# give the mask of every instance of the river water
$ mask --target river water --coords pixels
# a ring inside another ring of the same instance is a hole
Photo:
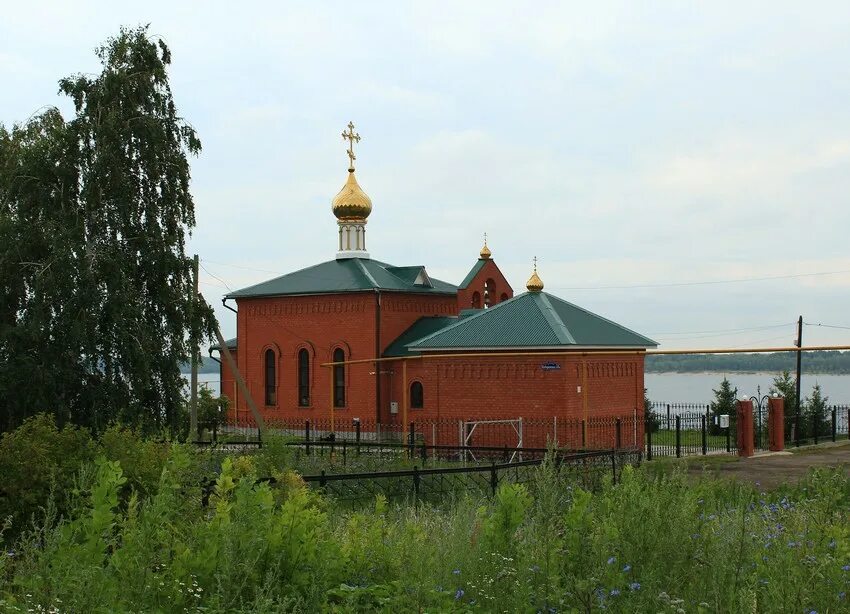
[[[776,374],[772,373],[708,373],[645,373],[645,384],[651,401],[662,403],[709,403],[714,397],[712,390],[718,389],[725,374],[733,386],[738,388],[739,397],[756,395],[759,386],[762,395],[767,393]],[[829,404],[850,404],[850,375],[831,375],[803,374],[801,383],[802,399],[811,394],[811,388],[816,382],[821,385],[823,394],[827,396]],[[202,386],[208,386],[216,395],[219,391],[219,374],[199,374],[199,381]]]
[[[739,396],[755,396],[759,388],[762,395],[768,393],[776,373],[722,373],[708,372],[706,373],[645,373],[645,383],[649,397],[653,402],[674,403],[708,403],[714,398],[713,389],[718,389],[725,375],[733,387],[737,387]],[[850,404],[850,375],[810,374],[803,373],[801,380],[801,395],[803,399],[811,394],[812,386],[817,383],[821,384],[822,394],[828,397],[828,404]]]

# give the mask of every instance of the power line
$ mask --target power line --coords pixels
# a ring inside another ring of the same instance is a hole
[[[812,323],[804,322],[804,325],[809,326],[823,327],[828,328],[839,329],[850,330],[850,326],[833,325],[818,323]]]
[[[224,280],[213,274],[201,263],[200,265],[203,270],[209,275],[220,282],[225,285],[224,286],[228,291],[232,291],[232,288]]]
[[[786,339],[787,335],[778,336],[769,338],[765,338],[753,341],[747,342],[747,343],[731,347],[735,348],[739,348],[744,347],[748,345],[753,345],[781,339]]]
[[[679,287],[711,285],[742,283],[789,279],[842,274],[850,273],[850,269],[842,270],[758,277],[717,280],[659,283],[648,283],[617,285],[591,286],[548,286],[552,289],[565,290],[596,290],[619,289],[645,289]],[[250,271],[282,275],[287,274],[282,271],[251,267],[203,259],[207,263]]]
[[[834,271],[760,277],[720,280],[650,284],[613,285],[603,286],[572,287],[558,286],[550,286],[551,288],[563,290],[588,290],[623,289],[661,288],[710,285],[753,282],[830,275],[850,273],[850,269]]]
[[[795,324],[795,322],[789,322],[791,323],[786,323],[774,325],[768,325],[752,327],[729,329],[721,329],[697,331],[664,332],[647,333],[653,335],[678,335],[693,334],[716,333],[729,333],[751,331],[782,327]]]
[[[233,268],[251,271],[268,273],[281,275],[286,273],[280,271],[270,270],[244,266],[214,261],[209,260],[204,258],[203,261],[212,264],[216,264],[221,266],[225,266]]]

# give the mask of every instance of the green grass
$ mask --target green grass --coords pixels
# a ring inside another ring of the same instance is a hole
[[[496,498],[459,496],[443,505],[390,505],[379,497],[367,511],[346,510],[305,487],[291,467],[291,451],[272,442],[261,453],[224,459],[209,506],[201,507],[198,475],[208,471],[212,454],[177,445],[168,450],[154,485],[138,479],[141,456],[130,454],[136,444],[127,436],[119,446],[99,448],[97,461],[81,460],[70,486],[45,499],[33,526],[0,539],[0,612],[52,611],[109,612],[151,611],[230,612],[576,612],[808,612],[847,611],[850,573],[850,478],[839,471],[815,470],[798,485],[762,493],[743,483],[684,475],[691,462],[710,467],[739,460],[724,456],[655,461],[637,469],[626,468],[617,485],[605,480],[586,491],[576,473],[548,462],[535,472],[529,485],[502,484]],[[258,475],[275,475],[276,486],[255,483]],[[128,466],[108,459],[120,451]],[[134,481],[148,486],[145,492],[130,486]]]
[[[675,436],[675,430],[660,429],[652,434],[652,444],[662,446],[675,446],[676,441]],[[680,433],[680,439],[682,447],[701,447],[702,443],[702,433],[698,430],[682,430]],[[709,450],[726,449],[726,435],[713,435],[707,434],[706,440]],[[732,444],[734,447],[735,443],[733,440]]]

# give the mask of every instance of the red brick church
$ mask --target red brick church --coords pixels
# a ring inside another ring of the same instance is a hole
[[[643,412],[644,352],[656,342],[544,291],[536,265],[523,293],[517,295],[494,260],[486,242],[466,277],[457,285],[431,277],[424,265],[395,266],[371,257],[366,247],[366,226],[373,204],[355,178],[353,144],[360,139],[349,123],[349,166],[346,184],[331,202],[338,229],[336,258],[227,294],[237,305],[237,337],[226,342],[258,408],[268,422],[336,419],[350,425],[353,418],[384,425],[404,425],[407,421],[535,418],[583,419]],[[235,419],[251,416],[226,365],[221,372],[221,393],[230,397]]]

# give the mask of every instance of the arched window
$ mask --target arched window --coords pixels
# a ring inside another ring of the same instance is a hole
[[[481,307],[481,298],[480,293],[476,291],[476,292],[473,293],[472,300],[472,308],[475,309],[480,309]]]
[[[333,403],[334,407],[340,408],[345,407],[345,365],[340,364],[333,366],[333,388],[334,394]],[[340,347],[333,351],[333,362],[343,362],[345,359],[345,353]]]
[[[298,405],[302,407],[306,407],[310,406],[310,394],[309,377],[310,361],[309,352],[305,349],[301,349],[298,354]]]
[[[410,407],[413,409],[422,409],[424,406],[424,392],[422,383],[418,381],[413,381],[410,386]]]
[[[276,405],[276,374],[275,353],[271,348],[265,351],[265,405],[269,406]]]

